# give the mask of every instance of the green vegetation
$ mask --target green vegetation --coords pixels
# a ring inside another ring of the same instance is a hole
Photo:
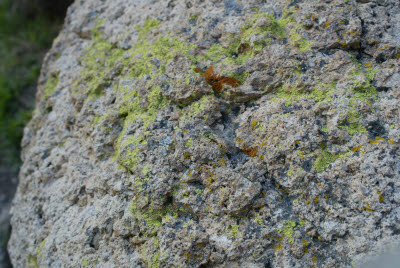
[[[34,103],[33,89],[36,87],[36,83],[39,73],[43,56],[46,51],[50,46],[53,39],[56,35],[61,24],[41,14],[33,18],[27,18],[21,14],[17,14],[11,10],[12,0],[0,1],[0,56],[1,60],[0,69],[0,149],[3,153],[3,163],[18,168],[20,161],[19,154],[23,128],[30,118]],[[56,82],[53,78],[52,85]]]

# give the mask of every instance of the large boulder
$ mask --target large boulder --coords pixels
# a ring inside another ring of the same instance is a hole
[[[24,163],[20,172],[20,181],[12,209],[12,233],[9,245],[10,256],[15,267],[335,267],[361,266],[376,256],[397,246],[400,241],[400,158],[399,154],[400,124],[399,107],[400,3],[394,0],[366,1],[211,0],[165,1],[86,0],[76,1],[68,10],[64,27],[46,58],[38,86],[36,111],[25,131],[22,145]]]

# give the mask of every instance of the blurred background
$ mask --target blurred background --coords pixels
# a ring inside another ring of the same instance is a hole
[[[9,209],[18,181],[18,171],[21,164],[20,155],[20,144],[24,126],[29,120],[34,108],[36,85],[44,55],[50,49],[52,42],[61,28],[67,8],[74,0],[0,0],[0,268],[6,268],[11,267],[6,249],[9,236],[11,229],[9,223]]]

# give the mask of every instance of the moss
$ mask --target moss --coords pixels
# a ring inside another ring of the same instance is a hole
[[[55,92],[57,86],[59,82],[59,74],[58,72],[56,73],[52,73],[47,81],[44,86],[44,99],[46,99]]]

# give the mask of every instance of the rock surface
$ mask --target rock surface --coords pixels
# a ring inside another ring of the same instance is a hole
[[[37,95],[37,106],[33,118],[25,130],[23,142],[23,166],[20,172],[20,181],[12,209],[12,234],[8,246],[14,267],[338,267],[361,266],[377,255],[397,246],[400,241],[400,156],[399,152],[400,126],[399,106],[400,2],[393,0],[286,1],[266,0],[235,1],[195,0],[160,1],[89,0],[75,2],[69,9],[63,30],[55,41],[43,67]]]

